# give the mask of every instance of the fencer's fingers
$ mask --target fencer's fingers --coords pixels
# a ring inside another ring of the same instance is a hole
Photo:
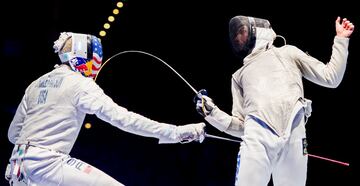
[[[344,28],[346,29],[344,30],[349,30],[350,29],[349,24],[346,24]]]
[[[205,138],[205,134],[201,134],[203,135],[200,135],[199,139],[199,143],[202,143],[203,142]]]
[[[346,26],[350,24],[350,21],[345,21],[345,24]]]
[[[201,101],[197,103],[196,106],[196,111],[200,114],[205,117],[205,113],[203,109]]]
[[[353,31],[355,27],[355,26],[351,23],[349,27],[350,27],[349,30]]]
[[[340,20],[341,20],[340,16],[338,16],[335,22],[335,23],[340,25]]]
[[[350,28],[350,23],[346,23],[344,28],[347,30],[351,29]]]
[[[197,141],[199,141],[199,143],[202,143],[205,137],[205,123],[202,122],[201,125],[202,125],[201,128],[196,128],[198,129],[197,132]]]
[[[196,106],[196,110],[199,111],[203,110],[202,109],[202,104],[197,104]]]
[[[201,108],[203,104],[202,100],[198,100],[196,104],[196,107],[199,108],[200,107]]]
[[[345,24],[347,20],[346,18],[343,18],[341,26],[342,25],[344,28],[345,26]]]
[[[203,115],[203,110],[201,106],[196,106],[196,111],[201,114]]]
[[[354,25],[351,23],[348,24],[346,29],[351,31],[354,30]]]
[[[203,122],[198,123],[195,127],[194,125],[194,130],[192,134],[192,136],[193,136],[191,141],[195,140],[196,141],[200,141],[198,142],[202,143],[204,137],[205,129],[204,131],[205,125],[205,123]]]

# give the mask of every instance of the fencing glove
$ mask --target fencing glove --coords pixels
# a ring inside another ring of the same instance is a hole
[[[204,129],[205,127],[205,123],[201,122],[201,123],[190,124],[178,126],[173,126],[174,128],[172,129],[170,137],[164,138],[159,138],[159,142],[160,144],[179,143],[188,143],[194,141],[199,141],[201,144],[205,137],[205,133]]]
[[[229,126],[231,124],[232,118],[231,116],[221,110],[216,106],[211,98],[207,96],[207,91],[203,89],[199,91],[194,100],[196,103],[196,109],[200,115],[201,114],[204,118],[204,119],[216,128],[221,131],[225,131]]]

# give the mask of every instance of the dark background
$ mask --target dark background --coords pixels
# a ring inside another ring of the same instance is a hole
[[[206,88],[217,105],[227,113],[231,113],[231,99],[230,82],[231,75],[242,65],[232,54],[228,41],[228,20],[235,15],[245,15],[269,19],[276,33],[285,37],[288,44],[294,45],[325,63],[330,59],[332,42],[335,35],[334,21],[338,15],[350,19],[356,26],[360,25],[360,17],[356,15],[355,5],[347,3],[331,4],[315,6],[310,2],[300,1],[290,1],[283,3],[273,1],[265,3],[258,1],[195,1],[146,1],[126,0],[106,36],[102,40],[105,60],[118,52],[126,50],[142,50],[158,56],[174,68],[197,89]],[[185,185],[214,186],[228,186],[234,183],[236,160],[239,144],[210,138],[201,143],[158,145],[156,139],[137,136],[117,129],[93,116],[88,116],[84,122],[92,122],[92,129],[82,129],[73,149],[71,155],[97,167],[126,185],[176,186]],[[89,1],[54,0],[45,2],[23,1],[12,1],[2,6],[1,17],[1,58],[0,63],[2,70],[0,144],[0,173],[3,174],[13,146],[7,139],[7,130],[19,102],[27,86],[39,76],[51,70],[59,60],[52,47],[60,32],[69,31],[97,35],[118,1],[111,0]],[[354,149],[358,147],[358,140],[355,129],[357,124],[358,90],[359,33],[356,28],[350,41],[348,65],[342,84],[336,90],[321,87],[304,80],[306,97],[313,100],[313,113],[307,125],[307,131],[310,153],[351,163],[350,168],[318,159],[309,158],[307,185],[350,185],[356,158]],[[180,125],[204,120],[195,110],[192,100],[195,93],[170,70],[158,61],[148,56],[137,54],[126,54],[115,58],[102,71],[97,81],[104,91],[120,105],[155,120]],[[207,133],[226,137],[230,137],[208,124]],[[274,43],[280,47],[283,42],[279,39]],[[7,185],[2,177],[0,185]]]

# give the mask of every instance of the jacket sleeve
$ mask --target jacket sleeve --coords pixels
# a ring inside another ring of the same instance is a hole
[[[75,95],[75,103],[78,108],[83,112],[89,114],[95,114],[99,118],[103,120],[124,131],[143,136],[148,137],[152,137],[160,139],[159,143],[165,143],[178,142],[178,137],[176,133],[176,126],[174,125],[162,123],[149,119],[141,115],[129,111],[125,108],[118,105],[109,97],[102,90],[93,80],[89,80],[84,83],[79,87],[78,91]]]
[[[219,130],[226,133],[236,137],[240,138],[243,136],[244,130],[244,124],[243,126],[244,120],[242,114],[242,106],[241,108],[242,103],[239,103],[238,100],[237,90],[235,87],[236,85],[234,79],[233,82],[232,86],[233,100],[233,111],[232,115],[230,115],[223,111],[215,105],[214,107],[210,113],[210,114],[205,117],[205,120],[213,126]]]
[[[11,143],[15,144],[17,140],[19,137],[21,129],[22,129],[26,114],[27,107],[26,100],[26,92],[17,108],[17,109],[14,117],[12,121],[8,130],[8,138]]]
[[[332,47],[332,53],[330,61],[326,64],[308,55],[300,50],[296,48],[294,52],[295,60],[300,68],[301,71],[304,77],[309,80],[324,87],[335,88],[341,83],[346,67],[347,60],[348,54],[348,50],[349,38],[343,38],[336,36]]]
[[[232,114],[232,120],[229,126],[225,132],[236,137],[242,137],[244,133],[244,123],[243,106],[243,102],[242,91],[240,87],[236,82],[236,81],[233,76],[232,79],[231,84],[232,100],[233,98]]]

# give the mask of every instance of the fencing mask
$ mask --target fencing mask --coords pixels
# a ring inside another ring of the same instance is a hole
[[[275,32],[272,29],[269,21],[265,19],[251,17],[243,16],[235,16],[230,20],[229,25],[229,37],[232,47],[232,48],[236,55],[244,57],[252,52],[255,47],[258,47],[258,39],[269,41],[272,43],[276,36]]]

